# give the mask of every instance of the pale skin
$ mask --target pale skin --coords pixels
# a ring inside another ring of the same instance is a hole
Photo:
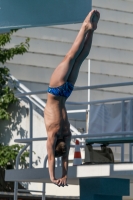
[[[47,99],[47,103],[44,112],[44,118],[48,137],[47,142],[48,163],[49,169],[49,173],[51,181],[55,184],[59,186],[63,186],[63,187],[67,185],[68,158],[70,146],[71,136],[70,127],[65,106],[66,98],[62,96],[55,96],[49,93],[48,92]],[[100,17],[100,13],[96,10],[92,10],[87,16],[82,24],[81,28],[71,48],[68,52],[65,57],[62,61],[56,68],[53,73],[50,80],[50,87],[57,87],[62,85],[67,81],[73,84],[74,85],[77,79],[80,67],[82,63],[88,55],[90,51],[92,42],[93,32],[96,30],[98,21]],[[55,174],[55,145],[58,138],[64,138],[65,142],[67,146],[67,153],[62,158],[62,177],[58,179],[56,179]],[[91,19],[92,15],[95,15],[97,20],[92,21]]]

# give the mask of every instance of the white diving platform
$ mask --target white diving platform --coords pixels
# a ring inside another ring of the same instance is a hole
[[[132,183],[133,179],[133,163],[121,163],[119,164],[95,164],[76,166],[70,166],[68,170],[68,184],[77,185],[79,184],[79,179],[90,178],[112,178],[129,179]],[[6,170],[5,179],[6,181],[33,182],[42,182],[51,183],[50,179],[49,178],[48,168],[42,169],[44,168],[31,168],[33,169],[11,170]],[[56,169],[55,167],[55,173],[57,178],[61,176],[62,169],[61,167],[57,167]]]
[[[114,200],[122,200],[122,196],[129,196],[130,194],[130,184],[133,180],[133,163],[124,163],[122,164],[102,164],[92,165],[73,166],[69,167],[68,172],[68,184],[77,185],[79,185],[80,191],[80,200]],[[43,169],[37,168],[36,169],[32,169],[12,170],[6,170],[5,179],[6,181],[25,182],[42,182],[43,184],[48,183],[50,183],[48,168]],[[61,176],[62,170],[60,166],[55,169],[56,178],[62,177]],[[69,186],[68,189],[69,191]]]

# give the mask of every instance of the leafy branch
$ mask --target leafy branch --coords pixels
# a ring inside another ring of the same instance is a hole
[[[15,96],[14,94],[15,90],[15,84],[12,89],[9,85],[10,75],[10,71],[7,67],[3,67],[4,64],[11,59],[16,55],[22,55],[29,50],[29,38],[26,39],[25,42],[20,43],[20,44],[15,46],[11,48],[7,48],[4,46],[8,43],[10,43],[12,35],[17,30],[13,30],[9,33],[3,34],[0,35],[0,64],[1,62],[0,71],[0,120],[7,120],[11,119],[11,115],[8,110],[9,106],[14,103],[19,101]],[[9,146],[7,144],[6,146],[0,143],[0,169],[5,170],[10,162],[10,164],[13,168],[15,165],[15,163],[16,157],[21,149],[23,148],[23,146],[17,144]],[[26,158],[29,156],[29,152],[27,151],[25,151],[21,156],[20,160],[20,164],[22,168],[26,166],[27,164]],[[5,133],[6,135],[6,130]]]
[[[15,97],[14,92],[15,88],[14,86],[14,90],[10,88],[8,84],[9,80],[9,72],[10,72],[8,68],[4,67],[0,67],[0,119],[5,120],[9,120],[11,117],[8,111],[9,106],[13,103],[14,103],[19,100]],[[21,44],[14,46],[16,47],[10,48],[4,48],[6,44],[10,42],[11,41],[11,37],[14,32],[16,32],[16,30],[13,30],[9,33],[8,33],[0,35],[0,62],[3,64],[5,64],[5,62],[11,59],[16,55],[22,55],[26,52],[28,51],[29,47],[29,38],[26,39],[25,42],[19,43]]]
[[[15,47],[9,49],[1,48],[0,49],[0,61],[4,64],[7,60],[14,59],[12,58],[16,55],[21,55],[19,54],[23,55],[26,51],[27,52],[28,47],[29,49],[29,38],[27,38],[24,43],[20,43],[20,44],[15,46]]]
[[[14,169],[16,158],[19,152],[24,146],[22,145],[15,144],[11,146],[5,146],[1,144],[0,145],[0,168],[8,169],[7,168],[7,166],[10,164]],[[20,165],[22,168],[26,167],[28,163],[27,164],[26,158],[30,157],[29,156],[29,151],[26,151],[21,155],[20,160]]]

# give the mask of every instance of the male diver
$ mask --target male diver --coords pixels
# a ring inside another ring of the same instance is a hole
[[[70,147],[71,135],[70,126],[65,106],[66,99],[69,97],[73,90],[75,83],[77,79],[80,67],[82,63],[88,55],[90,51],[92,42],[93,33],[97,28],[97,24],[100,17],[100,13],[96,10],[92,10],[87,16],[83,22],[78,34],[71,48],[66,55],[62,61],[57,67],[54,71],[51,77],[50,82],[48,89],[47,102],[44,112],[44,119],[48,137],[47,142],[48,163],[49,171],[50,178],[53,183],[59,186],[67,186],[68,157]],[[56,180],[55,173],[55,157],[59,157],[62,156],[62,177]]]

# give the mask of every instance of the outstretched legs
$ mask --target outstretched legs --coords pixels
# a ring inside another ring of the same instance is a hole
[[[97,23],[99,19],[99,14],[97,11],[93,10],[92,10],[85,19],[77,36],[71,48],[63,60],[54,71],[51,77],[50,82],[50,87],[57,87],[63,84],[67,81],[70,81],[71,83],[75,83],[76,80],[78,75],[79,69],[83,61],[89,53],[91,46],[91,44],[93,32],[97,27]],[[94,23],[92,19],[94,15],[97,15],[97,21],[94,20]]]
[[[79,72],[80,66],[81,68],[82,63],[89,54],[91,48],[93,33],[93,31],[89,31],[87,35],[86,34],[86,38],[85,41],[84,46],[81,52],[75,61],[75,62],[72,69],[67,81],[73,84],[74,85],[77,79]]]

